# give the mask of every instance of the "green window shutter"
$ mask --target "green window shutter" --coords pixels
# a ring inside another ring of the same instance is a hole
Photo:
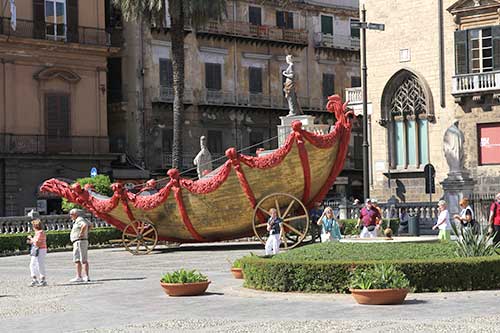
[[[334,94],[335,92],[335,76],[336,75],[332,74],[323,73],[323,78],[322,87],[323,97],[325,98]]]
[[[254,25],[262,25],[262,19],[261,8],[259,7],[249,6],[249,22]]]
[[[496,25],[498,26],[493,26],[491,29],[492,34],[493,54],[493,70],[500,70],[500,25]]]
[[[468,50],[467,43],[468,35],[467,30],[456,30],[455,33],[455,71],[457,75],[463,74],[467,74],[469,72],[468,67],[469,62],[468,59]]]
[[[285,13],[282,11],[276,11],[276,26],[282,28],[286,27],[285,26]]]
[[[427,119],[418,119],[418,123],[419,143],[419,159],[420,165],[424,165],[428,163],[429,162],[428,145],[428,136]]]
[[[249,67],[249,89],[250,93],[262,93],[263,89],[262,88],[262,70],[261,68],[253,67]]]
[[[45,37],[45,4],[44,0],[33,0],[33,19],[34,23],[33,30],[33,37],[36,39],[44,39]]]
[[[163,86],[168,87],[172,87],[173,85],[173,72],[172,61],[169,59],[160,59],[159,63],[160,71],[160,85]]]
[[[321,15],[321,32],[324,34],[329,34],[333,35],[333,18],[330,16]]]
[[[213,90],[220,91],[222,86],[221,83],[221,64],[210,63],[206,63],[205,65],[206,77],[206,88],[210,90]]]
[[[66,7],[67,17],[67,40],[70,42],[79,42],[78,19],[78,0],[66,0],[67,9]]]
[[[405,154],[406,151],[405,146],[405,139],[404,137],[405,133],[404,127],[405,125],[402,119],[399,119],[394,121],[395,152],[396,158],[395,158],[397,167],[398,166],[404,166],[406,157]]]

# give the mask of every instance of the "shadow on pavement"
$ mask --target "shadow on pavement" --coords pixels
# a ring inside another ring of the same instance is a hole
[[[413,305],[424,304],[428,303],[428,301],[415,299],[411,299],[413,300],[405,300],[404,305]]]
[[[182,252],[201,251],[216,251],[239,250],[264,250],[264,245],[257,243],[233,244],[221,243],[219,244],[210,244],[202,245],[188,244],[184,244],[179,247],[175,248],[155,249],[154,252],[159,253],[164,253],[182,251]]]
[[[136,277],[128,278],[124,277],[126,278],[112,278],[102,279],[98,279],[92,280],[98,282],[116,281],[127,281],[140,280],[144,280],[147,278],[145,277]]]

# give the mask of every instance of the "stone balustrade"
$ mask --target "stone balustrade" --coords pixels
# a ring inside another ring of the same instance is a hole
[[[13,217],[0,217],[0,234],[8,234],[30,232],[34,231],[31,225],[31,218],[26,216],[17,216]],[[48,231],[55,230],[70,230],[72,226],[72,222],[67,214],[62,215],[44,215],[40,216],[40,219],[43,223],[44,229]],[[95,216],[89,214],[84,216],[93,223],[93,227],[107,227],[111,226],[104,221],[94,217]]]

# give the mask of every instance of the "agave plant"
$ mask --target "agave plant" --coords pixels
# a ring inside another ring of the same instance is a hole
[[[164,274],[162,277],[161,282],[166,283],[190,283],[203,282],[208,281],[208,278],[204,275],[200,273],[195,270],[191,270],[189,271],[182,268],[181,269],[173,272]]]
[[[476,233],[472,228],[458,228],[456,224],[452,223],[452,227],[453,231],[457,237],[457,247],[456,252],[457,256],[462,257],[472,257],[491,256],[496,254],[496,250],[500,247],[500,243],[495,244],[491,241],[494,235],[490,235],[482,229],[480,233]]]
[[[379,264],[366,269],[355,269],[351,276],[350,288],[355,289],[401,289],[409,287],[409,282],[404,273],[396,269],[393,265],[385,264]]]

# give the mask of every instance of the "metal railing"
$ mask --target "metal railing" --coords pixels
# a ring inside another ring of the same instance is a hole
[[[355,87],[353,88],[346,88],[345,91],[345,100],[350,102],[348,103],[350,104],[358,104],[362,103],[362,88],[360,87]]]
[[[469,198],[470,202],[469,202],[474,212],[474,216],[476,220],[485,228],[488,222],[490,211],[490,205],[494,202],[496,193],[485,193],[481,194],[473,193]]]
[[[224,21],[220,22],[216,21],[212,21],[199,29],[198,32],[216,34],[221,34],[239,37],[246,37],[258,39],[284,42],[307,45],[308,41],[307,36],[307,30],[299,29],[286,29],[272,26],[260,25],[254,25],[248,22],[242,21]]]
[[[347,49],[356,51],[360,51],[360,38],[354,38],[350,36],[342,35],[336,35],[326,34],[319,32],[314,35],[314,41],[316,47],[323,47],[334,48]]]
[[[33,231],[31,223],[32,218],[25,216],[15,216],[13,217],[0,217],[0,234],[7,234],[31,232]],[[71,230],[73,224],[68,214],[61,215],[41,215],[39,218],[42,222],[44,230]],[[93,225],[93,227],[107,227],[111,226],[104,221],[95,217],[90,214],[88,214],[84,217],[89,220]]]
[[[109,141],[108,137],[80,136],[59,136],[37,135],[31,135],[5,134],[0,133],[0,153],[29,153],[33,154],[50,153],[59,153],[92,154],[109,153]]]
[[[452,90],[452,94],[458,95],[459,94],[466,94],[471,93],[491,91],[500,90],[500,71],[493,71],[495,72],[473,73],[469,74],[457,75],[453,76]]]
[[[68,29],[68,25],[62,24],[56,24],[20,19],[16,19],[16,31],[11,28],[11,19],[7,17],[0,17],[0,34],[17,37],[66,42],[100,46],[121,46],[121,37],[116,36],[112,39],[110,33],[104,29],[100,29],[92,27],[77,26],[79,28],[75,31]]]
[[[156,98],[159,102],[170,103],[172,103],[174,99],[174,91],[172,87],[166,86],[160,86]],[[184,103],[192,103],[194,100],[193,90],[191,89],[184,89]]]

